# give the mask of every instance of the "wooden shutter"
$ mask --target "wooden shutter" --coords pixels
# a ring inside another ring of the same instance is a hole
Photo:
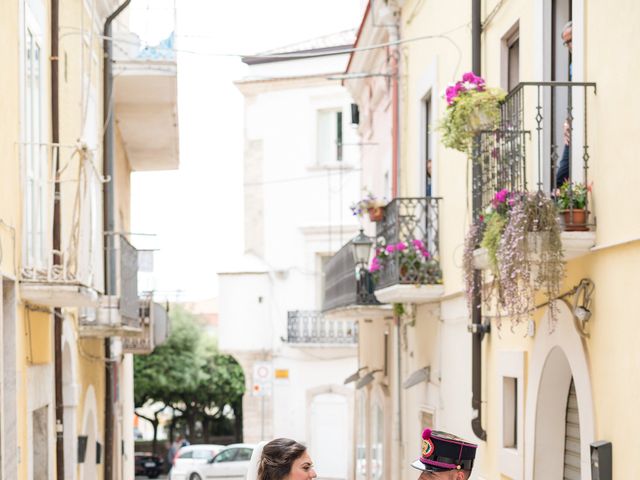
[[[574,381],[572,378],[569,390],[567,404],[565,426],[565,440],[564,463],[563,480],[580,480],[581,476],[580,461],[580,435],[579,414],[578,405]]]

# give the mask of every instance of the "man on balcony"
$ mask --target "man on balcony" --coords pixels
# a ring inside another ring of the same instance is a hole
[[[571,121],[568,117],[563,126],[564,130],[563,134],[564,146],[562,155],[556,174],[556,188],[559,188],[565,181],[570,179],[569,165],[570,157],[571,129]],[[569,52],[569,81],[571,81],[572,75],[571,52],[572,54],[572,23],[570,20],[564,27],[561,36],[564,46],[568,48]]]

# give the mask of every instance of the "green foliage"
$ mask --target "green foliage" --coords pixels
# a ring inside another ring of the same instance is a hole
[[[498,258],[497,256],[500,243],[504,229],[507,223],[507,216],[496,212],[485,218],[486,226],[480,246],[487,250],[490,267],[495,274],[498,270]]]
[[[505,92],[499,89],[487,89],[483,91],[473,91],[461,93],[452,104],[447,107],[445,114],[439,126],[439,130],[442,136],[442,143],[447,147],[469,154],[471,150],[474,136],[479,130],[492,130],[499,124],[501,116],[500,111],[500,104],[506,96]]]
[[[236,408],[241,408],[241,401],[245,388],[244,375],[241,367],[231,356],[219,354],[215,339],[204,335],[196,317],[179,306],[174,306],[170,312],[171,330],[170,336],[164,344],[158,347],[149,355],[134,355],[134,400],[136,408],[157,402],[181,412],[192,431],[196,420],[200,419],[204,423],[211,423],[215,419],[219,420],[230,407],[237,416]]]
[[[560,209],[584,209],[586,206],[588,193],[590,192],[591,187],[579,182],[571,182],[568,180],[565,181],[558,190],[555,197],[557,204]]]

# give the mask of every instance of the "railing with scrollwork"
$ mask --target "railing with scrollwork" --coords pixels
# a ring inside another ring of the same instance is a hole
[[[288,320],[287,329],[288,335],[287,342],[293,344],[358,344],[358,325],[356,321],[328,320],[324,319],[321,312],[317,311],[304,311],[298,310],[288,312]]]
[[[526,178],[532,178],[536,189],[552,195],[565,180],[571,181],[568,191],[570,199],[573,194],[573,183],[588,184],[588,172],[590,157],[590,150],[588,142],[588,96],[591,91],[595,93],[597,84],[585,82],[522,82],[510,92],[501,107],[501,122],[495,130],[481,132],[476,136],[473,152],[472,177],[473,205],[474,218],[478,218],[490,203],[495,192],[504,189],[511,191],[526,191],[530,189]],[[588,204],[585,209],[588,215]],[[590,223],[586,218],[585,225]]]
[[[372,274],[365,269],[356,272],[356,266],[353,254],[353,247],[351,241],[341,248],[327,263],[324,281],[325,285],[322,308],[324,312],[340,308],[355,305],[379,305],[374,293],[374,282]]]
[[[384,209],[384,219],[378,223],[376,232],[377,240],[376,252],[378,257],[382,257],[377,275],[375,288],[378,290],[396,284],[421,284],[426,285],[443,283],[439,263],[439,241],[438,237],[439,207],[440,198],[432,197],[421,197],[419,198],[397,198],[391,201]],[[399,244],[405,247],[400,250],[397,248]],[[388,250],[392,251],[388,254],[384,252]]]

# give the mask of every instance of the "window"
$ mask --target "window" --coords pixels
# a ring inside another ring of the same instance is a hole
[[[518,445],[517,425],[518,413],[518,401],[517,386],[518,382],[517,378],[509,377],[503,377],[503,448],[513,448],[517,449]]]
[[[508,49],[508,63],[507,72],[508,78],[507,82],[508,86],[508,91],[512,90],[518,85],[519,81],[519,38],[516,37],[507,47]]]
[[[37,23],[27,7],[24,35],[23,61],[24,65],[23,122],[23,153],[25,169],[24,208],[25,242],[25,265],[31,267],[43,267],[45,263],[45,248],[46,244],[45,233],[45,216],[48,150],[45,144],[46,139],[45,132],[46,118],[44,94],[45,90],[43,44]]]
[[[371,457],[371,478],[374,480],[379,480],[384,478],[384,415],[382,407],[375,403],[373,410]]]
[[[213,461],[214,463],[218,463],[234,461],[234,459],[238,450],[239,449],[232,448],[223,451],[216,456]]]
[[[343,157],[343,130],[342,111],[338,110],[319,110],[317,118],[317,163],[320,165],[326,165],[342,161]]]
[[[192,450],[191,450],[184,452],[180,453],[179,457],[177,458],[184,459],[189,459],[194,458],[194,451]],[[196,458],[198,458],[197,456]]]
[[[515,24],[510,27],[502,37],[501,42],[501,87],[510,92],[519,84],[520,80],[519,43],[519,20]]]
[[[239,449],[234,461],[249,461],[251,457],[252,453],[252,449],[246,448],[243,448]]]
[[[367,478],[367,453],[366,430],[367,426],[366,413],[367,398],[364,389],[360,390],[357,407],[358,411],[357,439],[356,450],[356,480],[363,480]]]
[[[425,195],[429,198],[432,194],[432,140],[431,136],[432,126],[432,106],[431,97],[428,97],[424,102],[424,116],[425,120],[424,141],[425,183]]]
[[[524,351],[500,351],[497,358],[499,395],[499,410],[501,414],[499,418],[498,433],[499,450],[498,454],[500,473],[514,480],[523,480],[524,452],[523,446],[524,440]]]

